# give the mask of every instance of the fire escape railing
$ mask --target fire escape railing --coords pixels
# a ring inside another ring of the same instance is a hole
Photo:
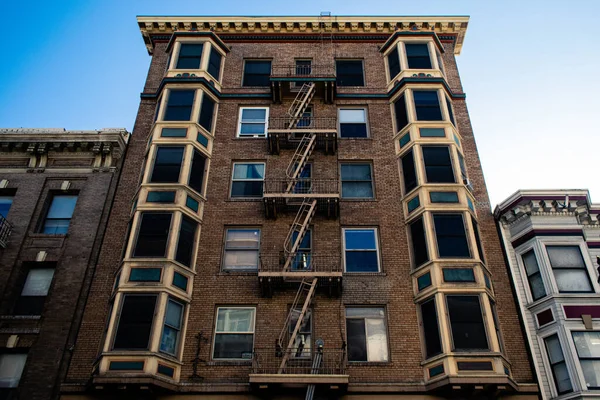
[[[319,179],[297,178],[290,191],[287,190],[290,184],[290,179],[267,179],[264,181],[263,192],[265,194],[285,194],[298,197],[312,197],[313,195],[336,194],[340,194],[339,179]]]
[[[284,350],[280,353],[277,352],[272,348],[255,348],[253,352],[252,363],[252,374],[279,374],[298,375],[302,374],[325,375],[345,375],[347,362],[346,357],[346,351],[341,349],[328,349],[292,348]],[[281,368],[281,359],[287,355],[287,362],[282,370]],[[314,360],[318,356],[322,357],[319,364],[315,365]]]
[[[337,118],[333,117],[324,117],[300,116],[296,124],[292,129],[296,130],[337,130]],[[290,116],[285,117],[273,117],[269,118],[269,123],[268,130],[289,130]]]
[[[295,273],[310,272],[316,273],[331,272],[342,272],[341,260],[339,255],[321,254],[305,251],[307,252],[299,251],[294,253],[290,254],[292,261],[288,269],[291,274]],[[261,253],[259,257],[260,262],[259,267],[259,272],[280,272],[284,267],[286,260],[286,252],[278,253]]]
[[[319,78],[317,77],[335,78],[336,74],[334,64],[330,64],[328,65],[273,65],[271,71],[271,77],[301,78]]]
[[[8,222],[4,216],[0,215],[0,247],[2,248],[6,248],[8,241],[9,238],[12,232],[13,226]]]

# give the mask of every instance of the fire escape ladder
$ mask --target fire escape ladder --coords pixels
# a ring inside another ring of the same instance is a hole
[[[294,316],[297,315],[297,320],[293,330],[290,336],[286,350],[282,353],[282,358],[278,372],[280,374],[284,372],[287,361],[292,353],[296,337],[299,331],[307,311],[309,308],[314,295],[318,279],[314,277],[311,281],[303,279],[301,283],[291,308],[277,342],[278,351],[281,351],[283,341],[289,330],[289,325],[292,321]],[[304,297],[302,309],[298,312],[300,301]]]
[[[290,193],[294,188],[299,179],[301,174],[304,169],[309,158],[316,144],[316,135],[313,133],[306,133],[301,139],[288,165],[286,172],[288,180],[289,181],[286,189],[286,193]]]
[[[308,230],[311,221],[316,211],[317,201],[316,199],[305,199],[302,203],[289,231],[284,243],[284,247],[286,259],[283,271],[288,271],[291,267],[297,252]],[[298,233],[297,234],[294,240],[294,233]]]
[[[287,114],[290,118],[288,129],[293,129],[302,117],[306,109],[309,105],[315,93],[315,86],[316,86],[314,82],[308,82],[303,84],[298,93],[287,112]]]

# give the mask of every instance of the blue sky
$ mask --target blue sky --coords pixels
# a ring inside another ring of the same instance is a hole
[[[600,61],[600,47],[596,39],[600,1],[513,0],[493,1],[430,0],[426,1],[319,1],[307,0],[300,2],[264,1],[92,0],[23,1],[5,0],[0,3],[0,13],[3,17],[4,44],[0,57],[0,127],[63,127],[69,129],[94,129],[106,127],[123,127],[132,130],[150,58],[145,48],[135,19],[136,15],[316,15],[321,11],[330,11],[336,15],[469,15],[471,19],[462,53],[457,59],[493,207],[519,188],[589,188],[594,201],[600,202],[600,128],[592,120],[600,108],[600,81],[596,76]]]

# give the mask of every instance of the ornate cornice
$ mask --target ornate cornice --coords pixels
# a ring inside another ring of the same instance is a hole
[[[455,55],[460,53],[468,25],[469,16],[298,16],[138,16],[137,21],[149,53],[153,52],[156,40],[169,40],[173,32],[193,32],[202,31],[213,32],[226,41],[257,40],[319,40],[321,34],[333,35],[334,40],[363,40],[386,41],[391,34],[400,31],[412,32],[419,31],[435,32],[442,40],[455,40]]]

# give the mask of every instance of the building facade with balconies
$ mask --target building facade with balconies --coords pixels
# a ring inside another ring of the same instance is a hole
[[[122,159],[130,135],[125,129],[108,129],[89,131],[75,131],[60,129],[2,129],[0,131],[0,291],[2,295],[0,303],[0,397],[4,399],[52,399],[58,396],[60,384],[65,377],[101,244],[105,237],[105,228],[119,176]]]
[[[600,288],[597,270],[600,253],[600,205],[591,203],[588,190],[520,190],[498,205],[495,211],[516,291],[538,377],[542,399],[577,399],[600,398]]]
[[[138,17],[138,23],[152,60],[109,226],[113,240],[102,249],[68,375],[62,386],[63,399],[102,398],[116,394],[223,398],[370,397],[392,393],[402,398],[491,397],[537,398],[537,390],[488,199],[455,59],[461,50],[469,17],[321,17]]]

